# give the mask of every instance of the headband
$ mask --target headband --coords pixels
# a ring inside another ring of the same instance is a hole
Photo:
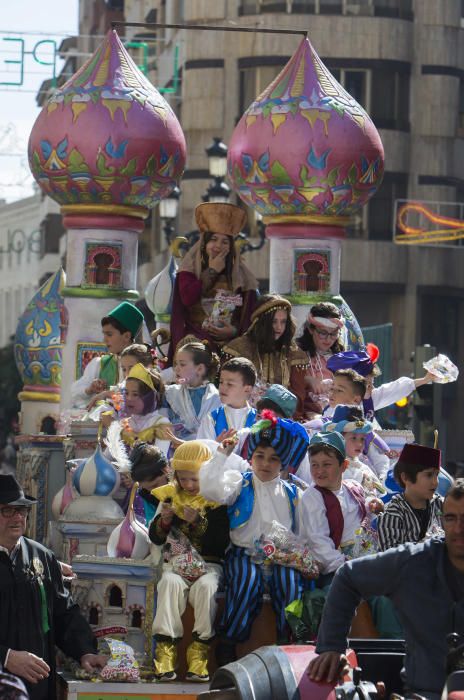
[[[250,330],[255,324],[262,315],[281,310],[291,311],[292,307],[291,303],[287,300],[282,298],[283,299],[272,299],[259,306],[251,315],[251,322],[248,330]]]
[[[344,318],[337,318],[331,317],[329,318],[317,316],[313,316],[310,311],[308,315],[307,320],[309,324],[331,330],[341,329],[345,324]]]

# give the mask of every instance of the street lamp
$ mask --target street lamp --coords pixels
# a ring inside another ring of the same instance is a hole
[[[177,217],[179,204],[179,199],[182,191],[176,186],[174,188],[166,198],[161,199],[159,207],[160,217],[164,224],[163,229],[168,247],[171,240],[171,236],[174,231],[173,223]]]
[[[209,147],[205,149],[208,159],[208,166],[210,177],[223,179],[227,172],[227,159],[228,149],[225,143],[223,143],[221,137],[214,137],[213,142]]]
[[[208,188],[204,200],[209,202],[220,203],[228,203],[230,194],[230,187],[225,183],[221,177],[215,177],[213,182]]]

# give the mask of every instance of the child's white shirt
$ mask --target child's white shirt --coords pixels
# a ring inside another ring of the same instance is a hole
[[[198,431],[203,419],[210,417],[210,412],[221,405],[219,394],[217,388],[211,383],[207,383],[205,392],[203,397],[199,414],[197,415],[195,411],[188,387],[184,385],[174,384],[165,387],[166,400],[172,410],[179,418],[186,430],[194,434],[198,438]],[[205,435],[201,437],[209,439],[215,439]]]
[[[86,366],[84,371],[81,377],[72,383],[70,388],[72,407],[79,408],[85,408],[92,399],[92,395],[86,394],[86,389],[91,385],[94,380],[99,379],[101,361],[101,357],[94,357]],[[119,363],[119,381],[120,383],[123,379],[122,371]]]
[[[391,382],[383,384],[378,387],[374,387],[372,391],[372,398],[375,412],[376,411],[391,405],[402,398],[410,395],[415,389],[415,381],[413,378],[403,376]]]
[[[308,544],[314,557],[321,565],[321,574],[333,573],[341,565],[345,562],[345,556],[340,550],[336,549],[333,541],[330,536],[330,530],[323,498],[321,493],[312,485],[303,492],[300,502],[300,515],[298,521],[298,533]],[[354,540],[356,530],[360,527],[361,521],[358,504],[348,491],[342,482],[341,489],[332,492],[339,500],[344,520],[344,527],[342,536],[341,545]]]
[[[292,517],[289,499],[286,488],[279,476],[268,482],[263,482],[253,475],[254,505],[250,518],[245,524],[237,528],[231,529],[230,534],[231,541],[234,545],[245,548],[252,547],[254,542],[269,531],[273,520],[277,521],[289,529],[292,530]],[[247,470],[251,470],[251,465],[234,454],[227,458],[223,453],[216,452],[212,459],[200,468],[200,493],[206,498],[223,504],[230,505],[236,501],[242,489],[243,480],[242,473],[237,468],[240,459],[242,470],[245,463]],[[229,468],[234,464],[236,468]]]
[[[374,444],[372,440],[368,449],[367,456],[365,455],[361,458],[375,473],[378,478],[383,483],[390,468],[390,461],[389,457]]]
[[[227,421],[229,428],[239,431],[245,427],[246,420],[251,407],[247,403],[247,406],[240,408],[233,408],[229,406],[224,406]],[[216,436],[215,423],[210,413],[203,417],[200,423],[197,434],[197,439],[208,439],[215,440]]]

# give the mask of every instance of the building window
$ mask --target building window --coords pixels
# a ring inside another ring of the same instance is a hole
[[[387,66],[386,68],[375,68],[372,77],[372,91],[370,115],[378,128],[409,131],[409,102],[410,82],[408,73],[393,70]]]
[[[86,255],[83,286],[88,287],[102,286],[114,288],[119,288],[121,285],[121,271],[122,245],[118,243],[105,244],[90,242],[86,242]]]
[[[245,111],[255,100],[270,84],[283,68],[286,62],[283,62],[278,65],[266,66],[259,66],[241,69],[239,80],[239,114],[242,115]]]
[[[331,67],[330,71],[336,79],[355,100],[368,112],[370,111],[370,82],[371,70],[349,69],[335,67]]]
[[[122,593],[120,586],[114,585],[110,587],[108,601],[110,607],[116,607],[121,608],[123,604]]]
[[[41,222],[40,226],[41,238],[41,252],[40,257],[50,253],[59,253],[59,241],[65,230],[62,224],[62,219],[61,214],[47,214],[45,218]]]
[[[141,610],[137,609],[136,609],[132,612],[131,621],[131,627],[141,628],[142,626],[142,614]]]
[[[377,16],[413,20],[412,0],[279,0],[241,0],[239,7],[239,15],[248,15],[273,12],[273,13],[337,15],[360,16]]]
[[[407,175],[402,173],[390,173],[386,172],[381,186],[374,197],[369,203],[368,208],[368,236],[370,240],[386,240],[391,241],[393,237],[394,213],[394,207],[396,199],[407,199]]]
[[[457,136],[463,139],[464,135],[464,79],[460,79],[459,98],[459,108],[458,121]]]
[[[92,625],[98,625],[99,623],[99,612],[96,606],[92,606],[89,610],[88,619],[89,624]]]

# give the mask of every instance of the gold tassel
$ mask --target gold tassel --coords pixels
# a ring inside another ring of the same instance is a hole
[[[437,429],[435,429],[434,432],[434,449],[437,449],[438,447],[438,438],[439,434]]]

